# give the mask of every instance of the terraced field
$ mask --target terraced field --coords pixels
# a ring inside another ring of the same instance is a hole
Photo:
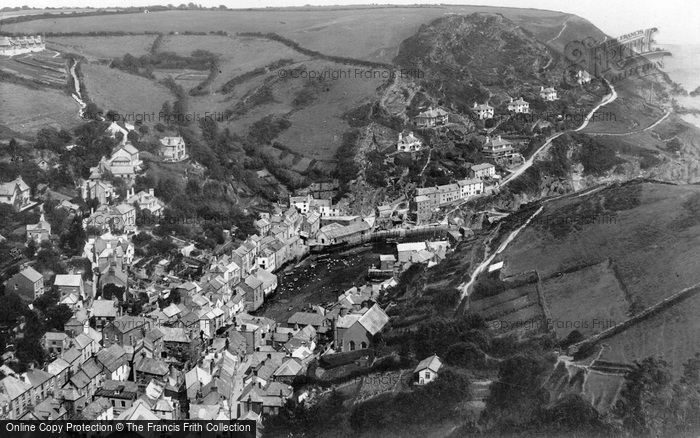
[[[510,289],[493,296],[472,301],[469,306],[469,310],[483,317],[490,328],[500,334],[511,334],[524,335],[544,332],[548,330],[544,312],[539,303],[536,283],[532,283]]]
[[[54,57],[44,51],[39,53],[27,54],[9,58],[4,57],[0,59],[0,70],[14,76],[30,80],[45,85],[57,88],[62,87],[67,83],[67,78],[66,61],[60,57]]]

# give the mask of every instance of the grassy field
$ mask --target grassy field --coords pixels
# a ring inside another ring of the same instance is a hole
[[[135,14],[89,17],[74,17],[57,19],[45,19],[6,25],[6,31],[38,33],[45,32],[61,32],[67,29],[77,32],[108,31],[141,32],[145,31],[176,32],[190,31],[201,32],[220,30],[231,32],[276,32],[312,49],[333,54],[386,62],[392,60],[400,42],[414,33],[421,25],[450,13],[468,14],[476,12],[499,12],[535,34],[544,38],[553,35],[552,26],[557,27],[566,16],[560,12],[514,8],[499,8],[479,6],[425,6],[421,7],[369,7],[285,9],[225,11],[166,11],[147,14]]]
[[[505,273],[515,273],[537,269],[542,279],[561,272],[596,263],[607,258],[611,259],[622,287],[626,289],[630,300],[646,307],[683,288],[700,281],[700,274],[694,261],[700,256],[700,216],[696,211],[700,203],[700,186],[679,186],[651,183],[632,183],[622,186],[609,188],[582,198],[564,199],[546,204],[540,216],[516,238],[503,254],[506,262]]]
[[[648,357],[660,355],[669,363],[676,378],[680,376],[683,363],[700,351],[700,347],[697,341],[700,334],[700,320],[696,317],[700,311],[700,296],[696,295],[660,313],[604,341],[605,346],[601,359],[628,363]]]
[[[89,98],[105,111],[113,110],[133,121],[132,114],[139,114],[155,112],[157,114],[165,101],[174,101],[174,96],[164,87],[151,80],[102,65],[93,63],[83,63],[81,67]]]
[[[20,133],[35,133],[43,127],[50,126],[60,129],[67,129],[77,124],[79,120],[77,114],[79,106],[70,96],[61,91],[47,88],[39,89],[32,89],[19,85],[0,81],[0,124]]]
[[[596,265],[590,266],[543,281],[541,286],[552,318],[552,327],[559,338],[564,339],[573,330],[577,330],[585,336],[590,336],[626,319],[629,308],[629,304],[611,266],[607,260]]]
[[[127,36],[100,36],[86,37],[82,36],[60,37],[53,37],[47,38],[47,45],[51,48],[61,51],[76,53],[86,57],[103,58],[111,58],[120,57],[128,53],[138,57],[147,53],[156,37],[155,35],[131,35]]]
[[[291,59],[297,61],[303,61],[309,58],[280,43],[260,38],[240,37],[232,37],[216,35],[167,35],[162,41],[159,51],[174,52],[181,55],[188,55],[197,50],[206,50],[220,56],[219,68],[220,72],[212,83],[212,90],[219,90],[223,84],[234,77],[264,66],[281,59]],[[243,87],[244,93],[247,87]]]

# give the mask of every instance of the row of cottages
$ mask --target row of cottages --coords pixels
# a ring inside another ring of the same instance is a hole
[[[447,124],[449,119],[449,113],[441,108],[437,108],[429,107],[429,109],[425,111],[421,112],[414,118],[415,124],[418,128],[430,128]]]
[[[423,149],[423,145],[420,139],[415,136],[413,132],[400,132],[397,144],[397,151],[402,152],[415,152],[419,151]]]
[[[0,183],[0,203],[11,205],[16,211],[20,211],[32,205],[31,199],[30,188],[23,180],[21,176],[9,182]]]
[[[305,195],[295,196],[290,196],[290,205],[296,208],[299,213],[307,216],[312,213],[317,213],[322,217],[335,217],[343,215],[343,210],[338,206],[333,204],[331,198],[317,198],[310,194]]]
[[[417,188],[414,202],[419,221],[429,219],[433,211],[438,207],[473,196],[482,194],[484,189],[484,182],[480,179],[467,179],[460,180],[455,183],[444,185],[431,187]]]
[[[104,233],[110,232],[119,234],[121,232],[128,235],[136,233],[137,229],[136,222],[136,210],[132,204],[122,203],[115,206],[104,204],[97,207],[97,209],[91,209],[91,215],[83,220],[83,226],[86,230],[89,227],[94,227]]]
[[[185,141],[181,136],[171,136],[169,137],[164,137],[160,139],[160,153],[164,161],[171,162],[177,162],[182,161],[188,158]]]
[[[487,136],[484,144],[482,147],[482,154],[487,158],[492,159],[507,158],[512,157],[517,153],[511,142],[499,136],[493,137]]]
[[[5,36],[0,38],[0,56],[13,56],[21,54],[37,52],[45,50],[45,43],[41,35],[34,36],[10,37]]]
[[[163,214],[165,207],[164,202],[157,198],[153,188],[149,188],[148,191],[141,191],[136,194],[133,186],[127,193],[127,195],[125,203],[133,206],[136,202],[138,205],[140,210],[145,210],[150,212],[154,216],[159,217]]]

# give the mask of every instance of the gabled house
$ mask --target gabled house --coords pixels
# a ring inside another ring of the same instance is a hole
[[[65,333],[59,332],[46,332],[42,338],[43,342],[44,349],[48,351],[50,355],[51,354],[61,355],[63,351],[68,349],[70,345],[70,340],[69,336]]]
[[[475,101],[471,110],[477,115],[477,117],[481,120],[493,118],[494,114],[494,108],[486,103],[482,104],[477,104]]]
[[[541,98],[546,101],[554,101],[558,99],[557,92],[554,88],[550,87],[546,87],[541,86],[540,89],[540,93],[539,93]]]
[[[18,212],[31,205],[30,192],[30,187],[25,183],[21,177],[17,177],[16,179],[8,182],[0,183],[0,203],[12,205]]]
[[[493,159],[508,157],[512,157],[515,153],[515,150],[511,142],[500,137],[500,135],[496,137],[487,137],[486,141],[482,147],[482,153],[485,157]]]
[[[131,407],[138,397],[138,386],[135,382],[111,380],[107,379],[95,393],[95,397],[102,397],[106,398],[114,409],[114,415],[118,415]]]
[[[529,103],[520,97],[516,101],[511,98],[507,107],[509,111],[517,114],[520,113],[526,114],[529,113]]]
[[[44,214],[42,212],[39,222],[35,224],[26,224],[26,237],[27,241],[34,241],[38,245],[45,241],[49,241],[51,236],[51,226],[49,222],[45,220]]]
[[[44,293],[44,280],[41,274],[31,267],[27,267],[11,277],[7,282],[5,286],[5,292],[14,292],[25,301],[29,302],[33,301]]]
[[[481,163],[483,164],[472,165],[470,169],[470,177],[479,179],[490,178],[496,175],[496,170],[494,165],[490,163]]]
[[[128,379],[130,370],[129,362],[129,358],[126,351],[119,345],[115,344],[98,352],[96,356],[97,361],[104,369],[104,371],[108,379],[115,380],[124,381]]]
[[[28,383],[21,379],[13,376],[7,376],[0,380],[0,414],[2,418],[12,420],[21,418],[26,413],[33,402],[31,398],[32,386]]]
[[[422,385],[430,383],[438,377],[438,372],[442,366],[442,362],[436,354],[422,360],[417,366],[414,371],[414,379],[417,385]]]
[[[421,112],[416,116],[414,120],[417,127],[422,128],[428,128],[446,124],[448,121],[448,113],[444,110],[440,108],[434,108],[430,107],[428,110]]]
[[[89,312],[92,323],[99,329],[103,328],[107,323],[115,320],[119,314],[118,305],[118,300],[113,300],[95,299],[93,302]]]
[[[245,307],[248,312],[256,310],[262,306],[264,300],[263,283],[255,275],[248,275],[244,280],[236,286],[236,289],[241,291],[245,298]]]
[[[334,338],[336,350],[342,352],[370,348],[373,344],[374,336],[382,330],[389,320],[389,318],[383,310],[375,303],[371,308],[365,308],[357,312],[347,313],[343,312],[337,317],[335,325],[335,334]]]
[[[157,217],[162,216],[165,206],[165,204],[155,196],[153,188],[149,188],[148,191],[142,191],[135,193],[133,188],[131,188],[126,197],[126,204],[132,205],[136,202],[140,209],[148,211],[153,215]]]
[[[106,323],[102,330],[103,336],[103,344],[105,348],[115,344],[123,346],[127,345],[134,346],[140,341],[151,328],[151,321],[147,318],[136,316],[120,316]]]
[[[116,190],[110,182],[99,179],[94,180],[87,180],[82,183],[81,188],[81,196],[84,201],[89,201],[93,199],[96,199],[99,205],[107,204],[112,200],[116,199]]]
[[[187,158],[186,147],[185,141],[182,137],[178,136],[176,137],[164,137],[160,139],[160,151],[161,155],[165,161],[170,161],[174,162],[181,161]]]
[[[397,151],[402,152],[413,152],[420,151],[423,145],[420,139],[416,137],[413,132],[400,132],[399,135],[397,145]]]
[[[57,274],[54,281],[54,287],[58,289],[61,298],[71,294],[75,294],[84,299],[86,298],[84,284],[81,274]]]

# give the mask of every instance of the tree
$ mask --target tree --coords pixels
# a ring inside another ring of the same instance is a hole
[[[111,283],[107,283],[102,289],[102,298],[108,300],[116,298],[120,301],[122,300],[124,296],[125,288],[116,285]]]
[[[696,353],[696,355],[684,364],[684,371],[678,383],[674,384],[673,391],[672,409],[674,413],[675,422],[679,432],[688,432],[700,430],[700,354]]]
[[[611,412],[622,422],[624,428],[635,436],[651,435],[658,436],[667,436],[672,422],[672,412],[670,408],[673,395],[670,384],[671,378],[668,365],[664,360],[659,358],[649,357],[640,362],[635,363],[635,367],[627,374],[625,384],[620,392],[620,395]]]
[[[50,307],[45,313],[46,325],[46,329],[49,330],[63,331],[64,325],[71,319],[72,315],[72,311],[69,307],[64,304],[60,304],[55,306]]]
[[[61,235],[61,246],[68,255],[79,255],[82,251],[84,247],[86,238],[86,232],[82,225],[81,219],[76,215],[71,222],[67,231]]]
[[[480,422],[487,428],[495,431],[511,429],[532,421],[547,401],[546,391],[542,388],[544,377],[551,365],[540,356],[520,354],[503,361],[499,367],[498,380],[492,383],[486,405],[481,417]]]

